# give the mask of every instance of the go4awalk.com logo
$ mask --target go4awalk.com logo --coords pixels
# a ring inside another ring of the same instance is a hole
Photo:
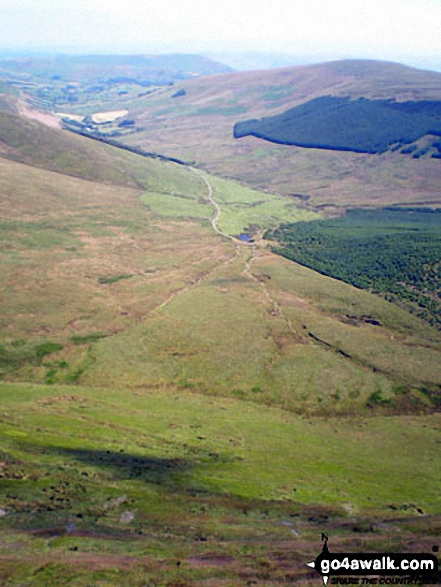
[[[425,584],[439,584],[438,559],[434,554],[420,553],[394,554],[372,553],[367,554],[357,553],[330,553],[328,546],[328,537],[322,533],[323,548],[316,560],[306,564],[321,574],[324,583],[326,586],[331,576],[330,584],[359,585],[402,585]]]

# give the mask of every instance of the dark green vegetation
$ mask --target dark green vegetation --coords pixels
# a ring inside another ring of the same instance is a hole
[[[425,209],[389,209],[374,210],[355,209],[338,218],[312,222],[281,225],[278,229],[267,233],[266,238],[277,240],[279,244],[273,251],[326,275],[340,279],[359,287],[385,295],[386,299],[408,307],[411,311],[434,325],[441,325],[441,211]]]
[[[78,119],[90,116],[97,128],[126,130],[129,147],[198,163],[195,169],[160,158],[142,157],[129,150],[20,118],[25,103],[10,93],[5,99],[17,115],[3,112],[0,119],[0,197],[2,205],[0,275],[0,583],[9,587],[108,586],[228,587],[239,585],[317,584],[318,576],[304,564],[317,555],[323,530],[336,551],[430,551],[440,532],[439,466],[441,363],[441,332],[397,305],[272,253],[261,237],[264,230],[289,222],[319,219],[305,176],[320,173],[315,192],[344,204],[344,185],[352,200],[363,193],[380,203],[386,195],[408,201],[439,198],[439,190],[431,192],[440,162],[393,153],[378,156],[384,167],[368,163],[377,157],[324,151],[298,150],[296,169],[271,148],[292,152],[292,147],[265,146],[253,137],[234,142],[231,128],[244,107],[255,118],[254,102],[269,114],[302,93],[308,95],[327,71],[306,69],[301,72],[279,72],[261,88],[261,73],[232,89],[222,76],[186,81],[176,87],[146,88],[155,92],[131,101],[129,88],[109,101],[84,101]],[[201,171],[200,163],[216,156],[226,176],[245,172],[258,183],[269,167],[293,198],[255,189]],[[404,70],[402,87],[427,93],[427,76]],[[334,65],[331,69],[339,84],[349,80],[348,68]],[[383,89],[393,81],[396,67],[386,66]],[[253,235],[253,246],[230,237],[243,233]],[[366,82],[359,69],[352,65],[350,72]],[[352,157],[336,165],[336,156]]]
[[[438,205],[441,170],[434,135],[428,135],[400,148],[399,143],[375,157],[365,153],[296,147],[265,142],[250,136],[238,140],[233,137],[234,126],[239,120],[269,118],[316,99],[330,96],[340,100],[366,98],[371,104],[392,103],[437,102],[441,100],[441,74],[378,61],[349,60],[337,62],[267,71],[231,73],[175,81],[173,86],[155,84],[148,87],[120,79],[109,81],[114,76],[99,78],[104,66],[91,64],[71,83],[64,79],[46,79],[30,73],[22,74],[11,72],[3,77],[11,86],[22,90],[23,97],[47,112],[54,112],[71,127],[107,137],[119,137],[120,142],[150,153],[158,153],[181,160],[195,162],[206,170],[257,189],[288,196],[301,196],[307,205],[336,206],[408,204]],[[55,77],[61,73],[54,68],[45,73]]]
[[[0,345],[0,377],[2,378],[26,365],[40,366],[45,357],[63,349],[63,345],[57,342],[47,341],[36,345],[29,341],[22,339],[17,339],[6,345]]]
[[[441,101],[397,102],[393,101],[341,98],[327,96],[315,99],[275,116],[256,120],[250,120],[237,123],[234,128],[235,139],[250,135],[276,143],[303,147],[357,152],[362,153],[382,153],[391,148],[396,150],[419,139],[425,135],[441,135]],[[406,147],[402,152],[415,153],[417,146],[413,148]]]

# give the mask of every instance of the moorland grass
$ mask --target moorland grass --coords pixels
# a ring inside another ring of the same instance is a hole
[[[141,580],[162,581],[171,577],[192,582],[219,576],[234,583],[243,574],[275,584],[289,572],[300,578],[304,575],[304,557],[315,555],[319,531],[331,532],[333,544],[359,545],[359,536],[387,549],[410,538],[423,541],[424,529],[415,517],[439,511],[437,444],[440,423],[438,416],[341,419],[307,419],[273,408],[264,409],[241,400],[211,399],[187,392],[162,389],[127,390],[58,386],[2,384],[0,507],[7,513],[0,520],[3,539],[0,549],[2,576],[12,584],[55,586],[70,581],[79,586],[106,579],[108,585],[123,585],[121,571],[125,568],[127,585],[142,585]],[[406,519],[413,520],[412,530],[399,531]],[[280,559],[281,553],[291,554],[285,564]],[[219,562],[200,566],[204,558]],[[25,557],[27,564],[16,564]]]
[[[26,133],[37,132],[35,124],[17,129],[7,124],[6,142],[17,161],[1,159],[1,191],[6,213],[1,228],[6,250],[2,260],[1,347],[2,378],[17,382],[0,384],[0,529],[0,581],[10,585],[151,585],[236,584],[253,581],[268,585],[319,580],[304,564],[319,551],[321,532],[330,530],[334,545],[341,550],[395,551],[430,548],[438,527],[439,495],[437,450],[439,438],[439,333],[407,313],[376,297],[272,255],[265,248],[241,246],[216,234],[209,223],[215,211],[207,202],[207,185],[186,167],[144,158],[81,138],[69,139],[43,131],[29,143],[43,145],[39,152],[26,146]],[[289,201],[213,178],[214,196],[221,206],[220,228],[230,233],[267,227],[281,220],[306,217]],[[343,169],[330,156],[317,176],[318,159],[303,160],[318,192],[326,174],[331,179]],[[52,171],[47,171],[54,151],[73,148],[69,157],[57,157]],[[292,193],[294,167],[279,180]],[[270,159],[255,161],[262,179]],[[296,177],[296,193],[311,185]],[[366,192],[360,167],[360,183],[354,197]],[[355,177],[351,173],[347,184],[342,176],[339,185],[348,190]],[[324,197],[332,200],[334,183]]]
[[[265,265],[262,260],[251,267],[257,277],[265,275],[269,300],[260,286],[245,273],[244,255],[234,261],[214,269],[202,284],[182,292],[141,324],[117,335],[98,342],[93,350],[94,362],[81,379],[89,384],[109,386],[113,381],[122,386],[135,387],[139,385],[173,385],[213,395],[236,396],[268,405],[278,405],[299,413],[364,413],[372,397],[379,389],[390,402],[384,408],[397,410],[404,400],[396,396],[394,389],[403,384],[416,391],[408,397],[406,410],[426,410],[435,407],[417,390],[427,385],[435,390],[440,381],[439,362],[439,334],[418,321],[421,336],[410,338],[410,325],[414,319],[405,312],[397,309],[394,326],[390,316],[387,324],[375,326],[360,321],[359,325],[344,324],[341,316],[308,304],[302,297],[302,288],[296,288],[297,265],[291,269],[287,262],[268,253],[269,263]],[[331,306],[339,295],[341,283],[319,275],[322,280],[315,292],[323,291],[321,302]],[[371,316],[380,317],[387,314],[387,302],[374,298],[371,302]],[[357,294],[372,295],[347,288],[342,290],[353,308],[362,303]],[[283,310],[282,316],[275,308],[274,301],[278,302]],[[311,272],[311,282],[318,278]],[[403,335],[406,325],[408,337]]]
[[[191,169],[124,153],[129,170],[143,186],[139,190],[99,184],[3,160],[3,187],[11,205],[8,217],[1,226],[8,248],[2,262],[3,301],[2,308],[3,377],[45,381],[128,386],[162,384],[195,389],[209,394],[242,397],[267,405],[278,405],[297,412],[326,413],[363,412],[378,389],[390,403],[375,407],[398,410],[398,401],[392,389],[403,384],[415,390],[414,404],[406,400],[406,410],[431,409],[439,382],[439,335],[405,312],[365,292],[314,273],[259,249],[249,265],[252,250],[218,238],[209,225],[214,209],[207,201],[207,186]],[[255,213],[255,228],[274,221],[283,210],[302,217],[307,213],[279,199],[215,178],[209,178],[221,207],[220,223],[226,215],[226,230],[245,229]],[[34,346],[51,342],[64,346],[42,364],[35,360]],[[377,327],[363,322],[363,316],[380,322]],[[21,349],[11,346],[22,338],[26,343]],[[272,221],[261,211],[272,209]],[[78,346],[76,339],[90,342]]]
[[[213,197],[220,204],[222,212],[218,227],[228,234],[236,235],[248,230],[253,233],[265,227],[277,226],[287,218],[291,218],[293,222],[314,220],[320,217],[317,213],[301,208],[291,200],[251,189],[231,181],[226,181],[216,177],[210,177],[209,180],[213,187]]]
[[[276,299],[280,301],[285,312],[295,327],[326,348],[352,359],[358,364],[375,372],[391,375],[405,383],[420,385],[426,383],[440,385],[440,336],[437,330],[385,300],[354,288],[346,289],[343,283],[320,275],[289,261],[278,263],[270,256],[263,256],[255,262],[256,269],[271,276],[267,286]]]

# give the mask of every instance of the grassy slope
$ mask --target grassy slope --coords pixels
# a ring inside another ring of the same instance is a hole
[[[12,113],[16,111],[16,100],[14,91],[6,84],[0,80],[0,111],[4,111]]]
[[[12,160],[49,170],[86,179],[122,185],[136,186],[135,182],[127,175],[127,171],[124,165],[125,157],[109,147],[73,134],[44,126],[36,122],[24,119],[6,112],[0,112],[0,154]]]
[[[436,516],[421,517],[416,508],[433,515],[439,508],[434,462],[439,430],[438,415],[392,416],[398,413],[429,412],[440,380],[439,334],[406,313],[372,296],[272,255],[265,249],[237,245],[212,231],[206,184],[188,169],[160,161],[148,160],[95,143],[86,156],[96,159],[102,181],[80,179],[84,158],[80,146],[76,165],[61,163],[57,171],[46,171],[43,155],[29,153],[27,163],[1,158],[4,252],[2,256],[2,316],[0,350],[4,379],[51,383],[52,386],[2,383],[0,474],[3,482],[0,497],[2,536],[0,579],[16,585],[89,585],[91,579],[111,585],[144,585],[147,576],[153,584],[194,583],[217,576],[233,583],[246,579],[268,581],[305,575],[304,561],[316,552],[319,533],[329,528],[340,550],[353,544],[352,528],[363,532],[370,550],[408,549],[411,534],[416,550],[425,551],[438,523]],[[282,201],[213,178],[213,195],[222,206],[221,227],[233,231],[250,219],[264,226],[269,215],[302,213]],[[40,151],[50,160],[60,134],[47,134]],[[351,414],[356,420],[297,416],[293,412],[320,415]],[[345,312],[360,317],[358,326],[343,323]],[[383,323],[377,328],[362,322],[366,313]],[[377,392],[377,402],[366,408],[369,397]],[[13,159],[25,156],[15,145]],[[376,521],[387,519],[388,533]],[[409,478],[409,469],[418,466],[418,474]]]
[[[278,272],[287,267],[288,276],[295,276],[296,267],[261,250],[253,260],[249,247],[238,248],[216,236],[209,225],[210,205],[197,202],[207,197],[204,183],[187,169],[165,163],[146,161],[152,172],[148,179],[155,192],[113,187],[73,178],[8,161],[3,162],[3,190],[8,196],[9,221],[4,220],[2,228],[8,248],[3,258],[3,288],[2,323],[5,359],[3,369],[7,378],[32,377],[39,381],[82,381],[101,386],[116,382],[123,386],[162,384],[194,388],[210,394],[233,394],[298,410],[342,412],[362,410],[370,395],[380,388],[387,398],[396,400],[393,390],[403,380],[412,387],[440,384],[438,341],[437,333],[408,317],[407,313],[393,310],[396,323],[384,319],[383,301],[369,295],[372,316],[381,315],[382,328],[357,328],[344,323],[325,307],[341,283],[308,273],[305,280],[314,283],[309,294],[322,283],[327,290],[323,311],[312,310],[309,323],[302,308],[300,320],[292,328],[291,305],[277,298],[285,289],[284,280],[257,265],[269,259]],[[260,205],[255,193],[214,179],[214,194],[224,206],[226,226],[236,223],[233,211],[238,207],[240,220],[245,205],[252,205],[251,212],[274,205],[265,194]],[[35,356],[35,347],[48,341],[63,344],[64,349],[42,360]],[[296,278],[292,279],[289,294],[304,298]],[[426,367],[424,376],[412,371],[411,365],[422,360]],[[348,304],[360,292],[343,285]],[[340,351],[356,356],[355,362],[342,357]],[[333,347],[329,348],[310,337],[309,332]],[[285,315],[274,306],[280,304]]]
[[[435,514],[439,511],[437,444],[440,430],[440,418],[359,418],[349,426],[342,420],[309,420],[235,400],[212,400],[184,392],[170,393],[165,390],[137,392],[17,384],[3,385],[1,428],[2,450],[0,503],[8,513],[1,520],[0,575],[10,585],[108,585],[151,585],[203,584],[208,578],[220,585],[259,579],[269,586],[288,579],[317,580],[304,564],[318,553],[320,532],[328,533],[335,550],[429,551],[439,522]]]
[[[241,120],[274,115],[321,95],[368,97],[374,99],[395,98],[399,100],[441,99],[441,75],[388,63],[348,61],[259,72],[243,72],[181,83],[187,95],[172,99],[172,90],[158,95],[148,96],[132,104],[130,114],[144,130],[130,135],[124,140],[131,144],[196,161],[205,168],[224,177],[238,179],[257,189],[266,189],[287,195],[295,193],[310,197],[313,204],[340,205],[396,203],[425,203],[439,205],[440,161],[428,159],[414,160],[408,156],[396,154],[370,155],[336,152],[273,145],[252,137],[233,139],[233,125]]]
[[[117,381],[120,386],[165,385],[194,388],[213,395],[236,395],[264,403],[281,405],[296,411],[348,413],[362,410],[376,390],[397,409],[404,403],[395,391],[405,382],[412,399],[406,402],[406,410],[422,409],[431,402],[419,390],[425,385],[432,396],[441,381],[439,369],[439,337],[436,332],[371,295],[362,300],[372,308],[359,314],[381,315],[381,327],[349,326],[333,306],[333,297],[342,287],[346,306],[359,304],[360,291],[313,273],[304,273],[305,282],[310,284],[307,296],[296,276],[299,268],[264,251],[234,244],[215,235],[209,221],[214,211],[207,198],[207,187],[200,177],[183,167],[140,157],[99,144],[95,160],[107,156],[108,166],[103,163],[102,175],[120,165],[128,184],[137,185],[138,189],[88,181],[2,159],[2,192],[7,211],[1,227],[7,246],[2,262],[2,334],[3,374],[8,378],[27,378],[50,382],[85,382],[103,387]],[[314,215],[295,207],[292,202],[212,178],[213,196],[221,205],[220,227],[233,234],[251,226],[263,228],[284,218],[299,219]],[[52,131],[36,160],[56,148],[49,138],[79,139]],[[38,344],[59,343],[65,348],[46,357],[39,356]],[[325,290],[322,307],[313,308],[310,303],[317,290]],[[299,300],[299,317],[289,297]],[[425,364],[424,374],[416,371],[412,365]],[[73,171],[79,175],[83,168],[81,158]],[[384,317],[388,311],[395,317],[393,321]],[[91,142],[81,138],[88,149]]]
[[[375,297],[307,270],[270,254],[258,253],[251,266],[252,274],[261,281],[265,289],[244,272],[246,257],[240,256],[234,263],[216,268],[200,286],[184,291],[165,307],[138,326],[96,344],[92,354],[95,361],[82,379],[92,385],[108,385],[113,381],[132,387],[168,384],[216,395],[234,395],[270,405],[276,404],[297,412],[328,413],[363,413],[370,396],[376,392],[397,409],[423,409],[429,400],[424,393],[434,394],[441,381],[440,360],[440,336],[401,310]],[[383,325],[376,327],[363,323],[362,315],[374,316]],[[344,323],[347,314],[359,317],[359,325]]]
[[[47,337],[67,339],[99,331],[110,333],[126,328],[158,304],[182,282],[195,277],[223,255],[214,242],[206,220],[205,226],[183,222],[170,225],[149,212],[139,199],[145,191],[100,184],[45,171],[18,163],[1,160],[2,184],[6,211],[1,227],[7,247],[2,259],[2,285],[4,293],[2,300],[2,319],[3,339],[11,340]],[[156,177],[152,173],[148,179],[159,192],[164,179],[162,169],[166,164],[157,164]],[[107,285],[99,282],[104,278],[111,279],[123,275],[132,275],[125,282]],[[187,173],[187,182],[198,190],[199,180]],[[181,250],[176,249],[173,227],[180,235]],[[179,183],[179,172],[175,178]]]

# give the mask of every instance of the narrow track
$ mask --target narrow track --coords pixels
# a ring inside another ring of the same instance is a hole
[[[240,240],[233,236],[227,234],[222,231],[218,226],[218,222],[220,218],[221,214],[221,209],[219,204],[214,200],[213,195],[213,190],[212,186],[210,182],[204,174],[197,169],[193,167],[189,167],[190,170],[201,178],[207,187],[208,193],[207,197],[210,202],[215,209],[215,213],[211,220],[212,227],[215,232],[237,244],[248,246],[253,246],[253,243],[248,243]]]
[[[256,257],[255,254],[256,250],[254,247],[251,254],[246,263],[244,272],[249,278],[258,283],[264,295],[272,309],[271,310],[271,315],[281,318],[286,324],[288,329],[297,340],[307,341],[307,339],[298,332],[293,326],[289,317],[285,315],[280,305],[270,294],[264,282],[259,279],[252,273],[251,266],[252,263]]]
[[[280,305],[270,294],[264,282],[260,280],[252,273],[251,264],[255,258],[256,254],[256,245],[259,243],[250,243],[244,242],[234,237],[223,232],[217,225],[221,215],[221,209],[219,205],[213,198],[213,189],[211,183],[205,175],[197,169],[193,167],[188,168],[200,177],[204,182],[207,187],[208,193],[208,199],[215,209],[215,213],[211,220],[213,230],[222,236],[228,238],[237,245],[246,246],[251,247],[251,254],[247,260],[245,266],[243,273],[250,279],[259,285],[267,301],[271,308],[271,314],[282,319],[286,324],[288,329],[297,340],[300,338],[306,342],[306,339],[297,332],[293,326],[290,318],[285,315]],[[239,254],[240,248],[237,246],[236,255]]]

